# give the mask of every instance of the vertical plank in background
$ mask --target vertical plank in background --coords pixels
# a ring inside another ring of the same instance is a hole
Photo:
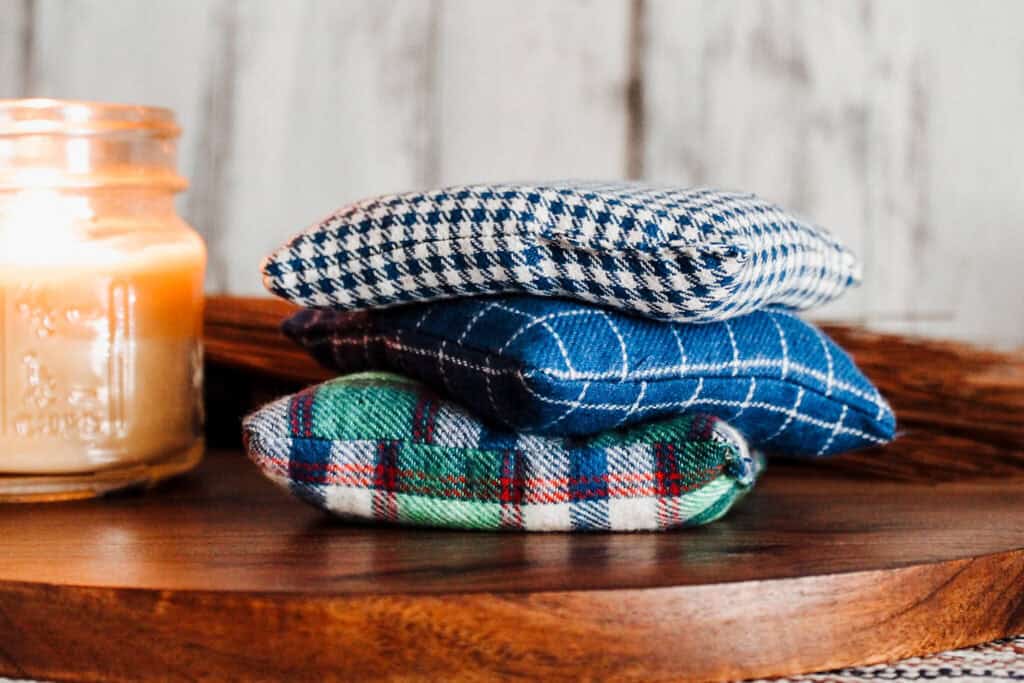
[[[503,0],[447,0],[442,3],[439,43],[437,106],[440,144],[439,178],[446,183],[559,177],[616,178],[626,173],[627,149],[626,89],[628,74],[629,3],[624,0],[593,2],[581,0],[507,2]]]
[[[0,5],[0,93],[130,101],[171,106],[184,124],[181,168],[194,184],[182,203],[185,215],[207,236],[213,250],[211,289],[259,293],[258,261],[288,235],[343,202],[365,195],[444,182],[523,177],[608,177],[642,172],[651,180],[747,187],[797,210],[840,233],[866,260],[866,285],[820,315],[856,318],[884,328],[1024,345],[1024,297],[1020,297],[1016,265],[1024,251],[1024,133],[1019,122],[1024,106],[1024,4],[1011,0],[984,3],[864,0],[843,3],[722,0],[507,1],[503,0],[355,1],[186,0],[142,3],[129,0],[8,0]],[[644,7],[642,26],[631,26],[635,7]],[[630,155],[630,139],[643,142],[642,155]]]
[[[887,2],[816,3],[786,0],[759,3],[649,0],[645,53],[645,167],[648,178],[746,188],[797,210],[839,234],[865,261],[865,285],[814,316],[854,318],[884,329],[942,335],[1012,345],[1024,343],[1024,306],[1012,265],[1024,251],[1024,231],[1020,227],[1024,157],[1024,135],[1018,119],[1024,105],[1024,42],[1016,29],[1024,18],[1021,3]]]
[[[429,96],[433,80],[434,3],[429,2],[362,0],[341,3],[256,1],[236,3],[234,18],[234,59],[229,150],[222,172],[231,180],[223,189],[227,206],[221,213],[221,248],[226,257],[224,288],[234,293],[263,292],[257,270],[262,257],[288,237],[341,204],[368,195],[417,188],[432,180],[433,145]]]
[[[951,307],[956,315],[948,320],[893,324],[893,329],[1010,346],[1024,346],[1024,296],[1021,284],[1021,263],[1024,258],[1024,36],[1024,3],[1008,0],[974,3],[917,1],[914,6],[928,78],[922,104],[927,111],[928,138],[932,141],[922,162],[927,164],[926,218],[915,231],[914,294],[927,308]]]
[[[126,0],[39,0],[33,50],[37,74],[31,94],[156,104],[175,108],[184,126],[181,169],[194,182],[183,202],[184,215],[205,235],[212,249],[208,288],[246,294],[261,292],[258,263],[271,248],[339,204],[364,195],[421,186],[432,171],[429,96],[432,79],[433,4],[428,2],[363,0],[341,3],[202,0],[168,3],[139,3]]]
[[[907,204],[903,192],[918,192],[919,168],[906,168],[914,139],[905,130],[916,123],[912,99],[919,88],[913,54],[914,34],[908,10],[898,3],[813,3],[788,0],[754,3],[736,1],[684,3],[652,0],[648,12],[646,168],[649,178],[748,189],[793,209],[836,232],[866,260],[865,286],[823,312],[829,316],[888,317],[904,315],[912,299],[904,266],[909,256],[909,235],[918,203]],[[884,254],[878,253],[879,229],[886,225]]]
[[[26,95],[145,104],[169,107],[174,110],[184,131],[179,147],[179,169],[194,183],[181,205],[186,209],[193,208],[192,197],[203,194],[202,173],[204,158],[197,134],[206,116],[202,94],[206,65],[202,57],[217,38],[214,20],[223,5],[223,0],[178,0],[166,3],[134,2],[130,0],[34,0],[34,28],[31,42],[33,75]],[[208,224],[187,210],[184,214],[211,243],[216,243],[218,226]],[[218,282],[217,254],[213,254],[210,282]],[[217,145],[221,141],[209,140],[206,144]]]
[[[931,153],[937,141],[932,136],[930,93],[934,76],[921,45],[923,36],[917,21],[917,7],[912,3],[889,3],[865,0],[860,10],[868,68],[865,74],[863,101],[866,124],[865,137],[862,141],[866,162],[863,192],[865,237],[863,246],[865,303],[861,316],[866,323],[882,329],[906,321],[949,320],[956,314],[947,297],[939,297],[927,302],[921,295],[920,271],[913,264],[923,259],[941,270],[945,268],[938,254],[919,238],[929,220]],[[842,192],[844,185],[833,185],[832,192]],[[833,53],[832,60],[843,58]]]
[[[30,50],[31,52],[33,6],[30,0],[7,0],[0,8],[0,98],[21,97],[26,90],[31,75]]]
[[[231,207],[229,165],[233,150],[238,142],[234,136],[236,74],[238,66],[237,13],[235,0],[226,0],[217,3],[212,9],[208,31],[208,39],[199,45],[194,59],[205,67],[197,86],[195,106],[199,113],[194,130],[186,131],[186,136],[195,152],[190,174],[191,188],[184,201],[184,217],[205,236],[209,253],[206,286],[208,290],[221,291],[225,288],[232,257],[233,245],[226,236]]]

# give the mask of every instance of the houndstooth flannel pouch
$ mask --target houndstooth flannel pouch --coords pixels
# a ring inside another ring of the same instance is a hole
[[[264,262],[264,285],[272,292],[305,307],[357,310],[475,295],[517,292],[571,298],[600,304],[652,318],[705,323],[739,316],[771,304],[800,310],[832,300],[860,279],[860,265],[832,235],[752,195],[701,188],[680,189],[630,184],[564,182],[549,184],[472,185],[373,198],[345,207],[293,238]]]
[[[886,401],[845,352],[817,328],[785,311],[766,310],[703,326],[649,320],[574,301],[526,296],[504,296],[432,303],[355,314],[310,310],[300,311],[283,325],[286,334],[306,347],[321,362],[344,373],[377,368],[392,370],[428,383],[490,422],[509,429],[552,436],[583,435],[694,411],[710,413],[728,421],[759,449],[791,455],[827,455],[888,442],[894,437],[895,418]]]
[[[753,484],[763,465],[760,456],[750,452],[744,440],[726,423],[698,413],[624,430],[613,430],[583,439],[551,439],[489,429],[459,406],[442,400],[417,382],[386,373],[363,373],[333,380],[269,404],[243,421],[243,436],[249,456],[267,477],[312,505],[346,518],[452,528],[531,531],[662,530],[706,524],[722,517]]]

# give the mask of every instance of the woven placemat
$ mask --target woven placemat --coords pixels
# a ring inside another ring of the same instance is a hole
[[[773,679],[774,683],[855,683],[861,681],[955,681],[963,682],[1006,681],[1024,681],[1024,635],[974,647],[949,651],[928,657],[917,657],[889,664],[848,668],[833,672],[821,673],[789,678]]]

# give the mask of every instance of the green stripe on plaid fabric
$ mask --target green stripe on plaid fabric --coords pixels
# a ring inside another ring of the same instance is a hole
[[[379,380],[387,377],[386,373],[365,373],[359,381],[353,383],[329,381],[316,388],[312,419],[312,436],[329,439],[387,439],[406,438],[412,433],[408,419],[414,412],[419,395],[409,391],[399,383],[393,384]]]
[[[603,433],[590,438],[546,438],[489,429],[458,405],[442,400],[420,384],[386,373],[368,373],[336,379],[270,404],[244,420],[244,436],[249,455],[268,477],[315,506],[342,516],[419,525],[472,529],[514,529],[555,531],[668,529],[706,523],[720,517],[752,486],[762,466],[761,456],[751,453],[742,437],[724,422],[702,414],[685,415],[657,423]]]

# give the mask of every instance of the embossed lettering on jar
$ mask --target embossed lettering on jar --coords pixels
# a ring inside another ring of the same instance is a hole
[[[0,101],[0,500],[32,500],[90,496],[131,485],[147,484],[194,466],[202,455],[202,368],[201,335],[205,248],[199,236],[175,213],[174,196],[186,186],[175,170],[177,127],[170,111],[153,108],[40,100]]]

